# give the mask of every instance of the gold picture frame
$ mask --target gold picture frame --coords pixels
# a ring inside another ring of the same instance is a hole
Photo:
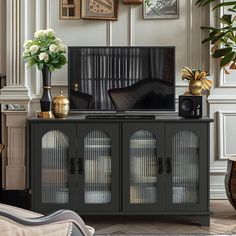
[[[81,0],[81,18],[86,19],[105,20],[117,20],[118,6],[119,0]]]
[[[81,19],[81,0],[60,0],[60,19],[67,20],[74,20]]]

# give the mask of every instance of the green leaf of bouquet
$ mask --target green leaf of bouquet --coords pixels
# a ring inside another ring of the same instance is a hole
[[[59,57],[60,63],[61,64],[63,64],[63,66],[66,62],[66,57],[63,55],[61,55],[60,59]]]
[[[59,60],[57,59],[55,60],[54,61],[53,59],[52,64],[58,64],[59,62]]]
[[[54,66],[50,65],[49,64],[49,69],[50,71],[54,71],[55,70]]]
[[[232,48],[228,47],[226,48],[224,48],[215,50],[215,52],[211,55],[215,58],[218,58],[226,55],[232,51]]]
[[[222,60],[221,59],[220,66],[222,67],[226,66],[228,64],[235,58],[236,54],[235,52],[231,52],[227,54],[227,56],[226,54]]]
[[[38,64],[38,69],[41,70],[43,69],[44,65],[44,63],[38,63],[37,66]]]
[[[59,69],[63,66],[60,64],[56,64],[52,66],[55,68],[53,69]]]

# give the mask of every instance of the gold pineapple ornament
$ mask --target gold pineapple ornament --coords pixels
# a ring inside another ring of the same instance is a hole
[[[207,72],[198,70],[191,70],[190,68],[186,67],[185,66],[182,70],[182,79],[186,79],[189,80],[189,92],[193,95],[201,95],[202,90],[210,90],[210,89],[212,85],[212,81],[206,78],[209,74]]]

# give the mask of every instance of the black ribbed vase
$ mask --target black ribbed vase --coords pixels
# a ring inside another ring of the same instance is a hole
[[[51,88],[51,71],[47,68],[49,67],[45,67],[42,69],[43,87],[43,92],[42,97],[40,101],[41,111],[42,116],[43,116],[46,118],[50,118],[52,113],[52,105]]]

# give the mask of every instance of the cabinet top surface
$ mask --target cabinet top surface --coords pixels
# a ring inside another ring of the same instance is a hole
[[[178,114],[174,113],[175,114],[167,115],[160,114],[156,115],[142,115],[130,115],[124,114],[126,115],[114,114],[76,114],[70,115],[66,118],[62,119],[58,118],[48,119],[42,119],[34,117],[35,118],[28,118],[28,122],[33,123],[42,123],[46,122],[46,123],[50,122],[55,123],[59,122],[63,123],[70,122],[90,122],[94,123],[101,122],[107,122],[111,123],[118,122],[116,123],[123,122],[168,122],[189,123],[193,122],[196,123],[202,123],[202,122],[206,123],[213,122],[214,120],[208,117],[203,117],[199,119],[191,119],[179,117]]]

